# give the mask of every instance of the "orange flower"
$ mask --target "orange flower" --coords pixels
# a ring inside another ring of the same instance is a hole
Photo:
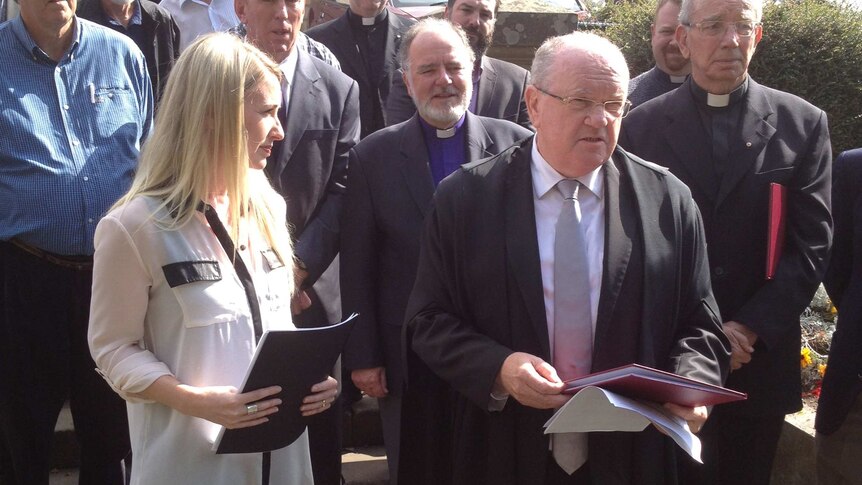
[[[803,347],[801,350],[800,359],[800,365],[802,369],[806,368],[812,364],[812,359],[810,354],[811,350],[807,347]]]

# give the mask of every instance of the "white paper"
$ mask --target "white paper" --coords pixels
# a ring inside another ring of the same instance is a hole
[[[694,459],[702,464],[700,439],[691,432],[685,420],[668,412],[658,404],[631,399],[597,387],[590,386],[579,391],[545,423],[545,433],[560,433],[606,431],[638,432],[644,430],[648,425],[653,424],[669,436]]]

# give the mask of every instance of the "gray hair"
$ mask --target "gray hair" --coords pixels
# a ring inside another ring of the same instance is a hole
[[[707,0],[682,0],[681,11],[680,9],[679,20],[680,24],[687,26],[691,26],[691,15],[696,7],[695,3],[701,3]],[[741,0],[741,3],[749,10],[754,13],[754,21],[760,22],[762,18],[763,6],[763,0]]]
[[[619,48],[609,40],[596,34],[576,31],[568,34],[549,38],[536,51],[531,68],[531,83],[535,86],[546,86],[551,76],[554,62],[560,52],[570,49],[577,50],[607,59],[609,63],[618,67],[628,83],[628,67],[624,56]]]
[[[462,28],[446,20],[435,18],[425,18],[411,26],[403,36],[401,42],[398,53],[398,60],[403,71],[408,73],[409,69],[409,52],[413,42],[418,35],[424,32],[451,32],[456,38],[460,39],[460,45],[468,54],[471,66],[475,61],[475,55],[470,45],[467,37]]]

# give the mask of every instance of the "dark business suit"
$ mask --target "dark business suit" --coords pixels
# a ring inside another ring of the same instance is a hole
[[[484,55],[482,62],[482,73],[479,81],[475,114],[482,116],[510,121],[532,130],[523,93],[530,81],[530,72],[520,66]],[[392,84],[384,113],[387,127],[409,119],[416,111],[415,104],[409,95],[400,71],[392,75]]]
[[[488,412],[490,393],[503,361],[513,351],[526,352],[551,361],[534,213],[530,139],[492,159],[466,166],[439,186],[426,222],[415,285],[409,300],[405,333],[409,345],[404,424],[413,423],[413,428],[403,428],[401,478],[410,484],[544,485],[550,445],[542,427],[553,411],[528,408],[510,398],[501,412]],[[638,362],[714,384],[720,383],[728,369],[728,344],[721,332],[710,287],[700,217],[686,187],[667,172],[617,149],[605,170],[605,257],[593,352],[593,371]],[[588,459],[593,484],[676,483],[674,444],[652,428],[640,433],[590,433]],[[437,376],[455,391],[447,397],[428,399],[427,389],[441,390]],[[446,423],[454,423],[454,430],[447,435]],[[423,417],[434,422],[423,426]]]
[[[338,320],[340,312],[337,269],[328,269],[339,250],[339,227],[349,151],[359,138],[358,87],[354,81],[327,63],[298,50],[298,59],[284,125],[284,139],[274,150],[265,170],[276,190],[283,195],[287,204],[287,221],[295,241],[295,255],[306,267],[308,274],[304,287],[314,284],[311,294],[313,306],[294,318],[298,326],[321,326]],[[340,483],[340,402],[336,401],[330,410],[313,417],[309,427],[315,482],[324,485]]]
[[[665,166],[689,186],[703,216],[709,254],[713,289],[724,321],[738,321],[759,335],[751,361],[729,375],[727,386],[748,393],[748,400],[717,407],[703,430],[705,467],[697,467],[706,483],[718,478],[718,482],[759,483],[762,477],[768,480],[775,449],[769,446],[757,456],[763,444],[778,439],[784,414],[801,409],[801,385],[799,359],[800,337],[799,315],[810,301],[822,275],[831,238],[830,195],[831,153],[825,112],[792,95],[749,82],[738,127],[739,136],[733,137],[724,176],[718,179],[712,169],[712,141],[704,129],[688,79],[680,88],[641,105],[624,120],[620,144],[631,152]],[[774,280],[765,280],[769,185],[772,181],[787,186],[786,238]],[[769,427],[753,434],[742,432],[759,423]],[[726,461],[734,449],[733,463],[719,463],[719,447]],[[738,441],[740,436],[750,435],[751,446]],[[731,439],[727,437],[733,427],[741,431]],[[744,425],[742,418],[752,420]]]
[[[385,366],[389,396],[395,397],[392,403],[380,402],[389,459],[397,458],[397,451],[389,451],[397,439],[400,413],[398,408],[388,411],[392,406],[399,406],[403,380],[401,334],[407,300],[415,277],[423,219],[429,208],[435,187],[430,170],[428,153],[418,115],[409,120],[372,134],[351,150],[348,184],[342,228],[341,265],[342,304],[345,315],[358,311],[359,317],[343,355],[345,366],[350,370]],[[480,117],[467,113],[464,124],[466,160],[473,161],[492,156],[531,134],[528,130],[506,121]],[[396,462],[389,465],[392,471]]]
[[[382,120],[382,111],[389,93],[392,75],[397,71],[399,66],[397,55],[402,35],[415,21],[397,15],[389,11],[386,18],[388,29],[384,54],[382,75],[374,76],[368,72],[361,56],[348,19],[349,12],[336,19],[309,29],[307,35],[328,47],[338,59],[343,72],[358,82],[360,96],[361,134],[362,138],[384,127],[374,122],[375,118]],[[378,117],[374,116],[377,110]]]
[[[857,397],[862,391],[862,148],[843,152],[835,161],[832,195],[834,224],[835,231],[829,266],[824,279],[824,284],[833,302],[838,309],[838,326],[834,334],[830,348],[828,365],[819,401],[815,426],[818,433],[831,434],[840,427]]]

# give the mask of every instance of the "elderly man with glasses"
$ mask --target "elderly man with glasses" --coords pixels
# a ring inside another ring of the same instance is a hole
[[[622,119],[627,113],[628,68],[619,48],[597,35],[578,32],[547,40],[536,53],[525,101],[537,133],[493,158],[468,164],[440,183],[426,221],[415,285],[406,311],[407,381],[404,412],[402,434],[401,483],[527,485],[635,483],[675,483],[673,442],[652,427],[638,433],[543,434],[543,423],[572,396],[562,393],[564,380],[636,362],[712,383],[721,383],[729,369],[730,346],[721,329],[710,285],[700,216],[687,188],[666,170],[626,153],[615,144]],[[697,431],[707,418],[707,409],[665,405]],[[437,399],[427,389],[451,389],[448,399]]]
[[[692,76],[683,86],[636,109],[625,122],[620,144],[632,152],[669,168],[672,173],[688,184],[702,213],[709,251],[710,273],[725,332],[732,344],[732,370],[726,385],[748,393],[748,401],[718,407],[701,434],[704,446],[704,467],[683,460],[683,473],[686,483],[724,483],[768,484],[784,416],[801,408],[799,352],[800,344],[799,316],[809,302],[823,275],[832,233],[830,210],[831,152],[826,113],[796,96],[760,85],[748,75],[748,65],[762,36],[760,0],[683,0],[677,37],[682,53],[691,60]],[[768,239],[768,227],[783,219],[784,238]],[[771,265],[766,261],[771,248],[777,256]]]

